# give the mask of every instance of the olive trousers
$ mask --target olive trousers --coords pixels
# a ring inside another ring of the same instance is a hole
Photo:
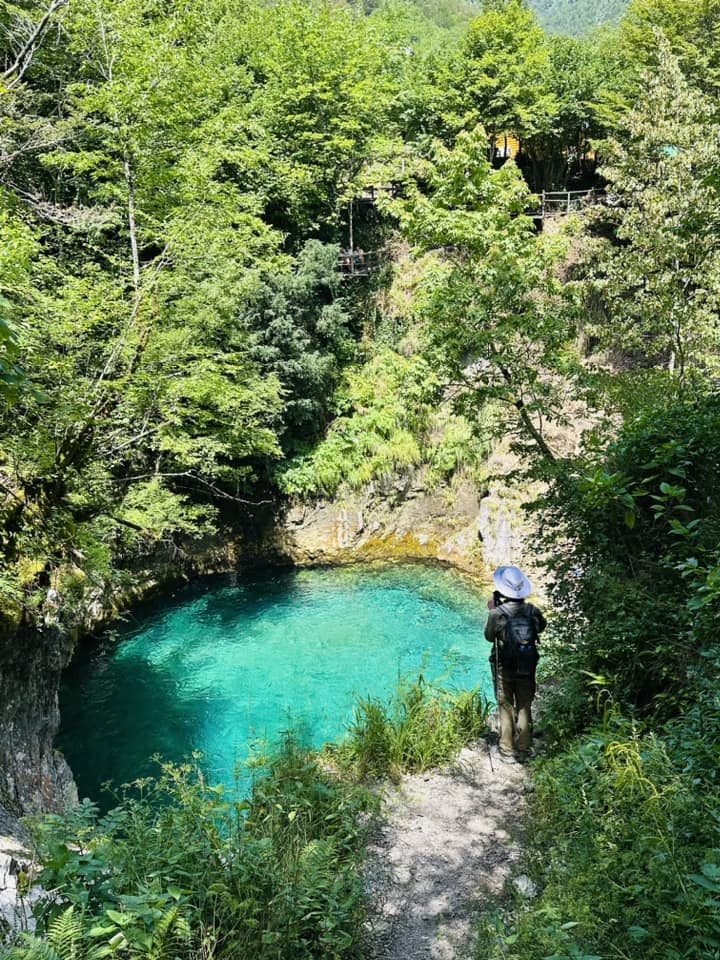
[[[496,696],[500,721],[500,751],[510,755],[514,749],[524,752],[530,749],[532,738],[532,721],[531,706],[536,690],[535,677],[516,677],[501,667],[495,674]]]

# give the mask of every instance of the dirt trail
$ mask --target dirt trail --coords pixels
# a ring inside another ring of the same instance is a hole
[[[527,768],[501,762],[495,747],[491,748],[493,770],[485,743],[476,749],[465,749],[449,770],[404,777],[398,787],[387,790],[385,815],[371,844],[367,870],[367,884],[376,909],[371,924],[372,955],[377,960],[454,960],[471,955],[474,923],[480,913],[501,894],[506,883],[520,867],[519,827],[523,821]]]

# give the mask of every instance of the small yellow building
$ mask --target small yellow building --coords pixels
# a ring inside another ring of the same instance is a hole
[[[497,157],[505,159],[515,159],[520,151],[521,144],[518,138],[514,135],[510,133],[502,133],[495,136],[495,153]]]

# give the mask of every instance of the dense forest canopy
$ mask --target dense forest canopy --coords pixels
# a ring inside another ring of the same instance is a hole
[[[523,0],[349,3],[338,0],[200,0],[190,5],[170,0],[28,0],[2,7],[0,162],[0,521],[0,610],[5,630],[48,624],[81,629],[93,604],[108,604],[155,564],[191,555],[210,539],[223,540],[295,497],[331,496],[422,468],[430,485],[485,479],[488,449],[502,441],[542,492],[534,503],[549,580],[559,677],[546,725],[555,758],[538,781],[537,904],[489,933],[484,956],[700,960],[716,955],[718,941],[718,674],[720,413],[717,402],[720,307],[720,0],[631,0],[631,4],[527,3]],[[593,191],[581,213],[538,230],[538,193],[570,190]],[[276,932],[252,940],[252,956],[284,956]],[[284,957],[322,956],[319,937]],[[333,955],[352,957],[358,945],[349,932]],[[270,819],[275,799],[259,798],[259,810]],[[620,19],[587,39],[573,35]],[[346,267],[373,264],[350,278]]]
[[[333,394],[346,365],[359,360],[369,292],[343,286],[337,267],[338,246],[348,242],[348,203],[369,184],[422,178],[440,144],[465,132],[490,144],[505,131],[524,139],[523,165],[534,186],[583,177],[589,135],[598,127],[588,97],[604,77],[605,61],[577,48],[587,66],[580,75],[569,75],[570,41],[548,41],[520,0],[489,7],[464,28],[464,7],[439,11],[392,0],[367,13],[338,3],[248,3],[232,9],[215,0],[184,7],[157,7],[142,0],[73,1],[43,21],[42,10],[7,9],[2,181],[4,381],[13,413],[4,420],[4,596],[18,615],[33,588],[79,572],[106,584],[148,547],[209,531],[246,501],[271,496],[277,467],[320,435],[334,412]],[[381,245],[393,227],[393,213],[355,210],[357,242]],[[23,59],[23,42],[36,28],[43,34]]]
[[[635,0],[618,31],[590,41],[546,35],[524,0],[490,0],[478,9],[389,0],[366,9],[327,0],[226,5],[219,0],[159,7],[144,0],[74,0],[46,7],[6,8],[1,183],[3,346],[3,604],[10,621],[34,616],[50,585],[81,600],[89,588],[103,594],[130,580],[143,559],[219,530],[286,492],[334,492],[338,485],[424,461],[442,463],[442,477],[480,459],[498,411],[506,408],[544,462],[554,458],[542,435],[542,421],[562,418],[569,377],[580,388],[582,359],[566,349],[579,325],[600,344],[615,343],[662,366],[668,356],[681,383],[712,370],[715,258],[714,196],[716,47],[703,41],[720,19],[716,6]],[[525,212],[534,206],[532,191],[601,186],[616,198],[604,224],[587,227],[588,273],[582,263],[561,283],[567,239],[539,236]],[[384,270],[363,282],[344,281],[337,256],[349,244],[382,251]],[[417,264],[409,295],[401,295],[406,267],[391,264],[396,243],[410,244]],[[431,414],[450,382],[464,383],[454,411]],[[501,149],[509,136],[520,148],[506,163]],[[582,319],[588,296],[595,311]]]
[[[583,36],[604,25],[618,22],[626,11],[629,0],[531,0],[531,7],[536,13],[542,25],[549,33],[561,35]]]

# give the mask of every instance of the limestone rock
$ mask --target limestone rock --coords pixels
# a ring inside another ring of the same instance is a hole
[[[313,503],[293,502],[280,518],[267,550],[278,558],[299,565],[343,564],[374,560],[397,561],[416,559],[437,560],[451,564],[477,575],[485,574],[482,545],[478,533],[480,502],[478,491],[469,481],[433,488],[427,486],[425,472],[420,469],[383,486],[375,482],[360,492],[347,491],[333,500],[319,500]]]

